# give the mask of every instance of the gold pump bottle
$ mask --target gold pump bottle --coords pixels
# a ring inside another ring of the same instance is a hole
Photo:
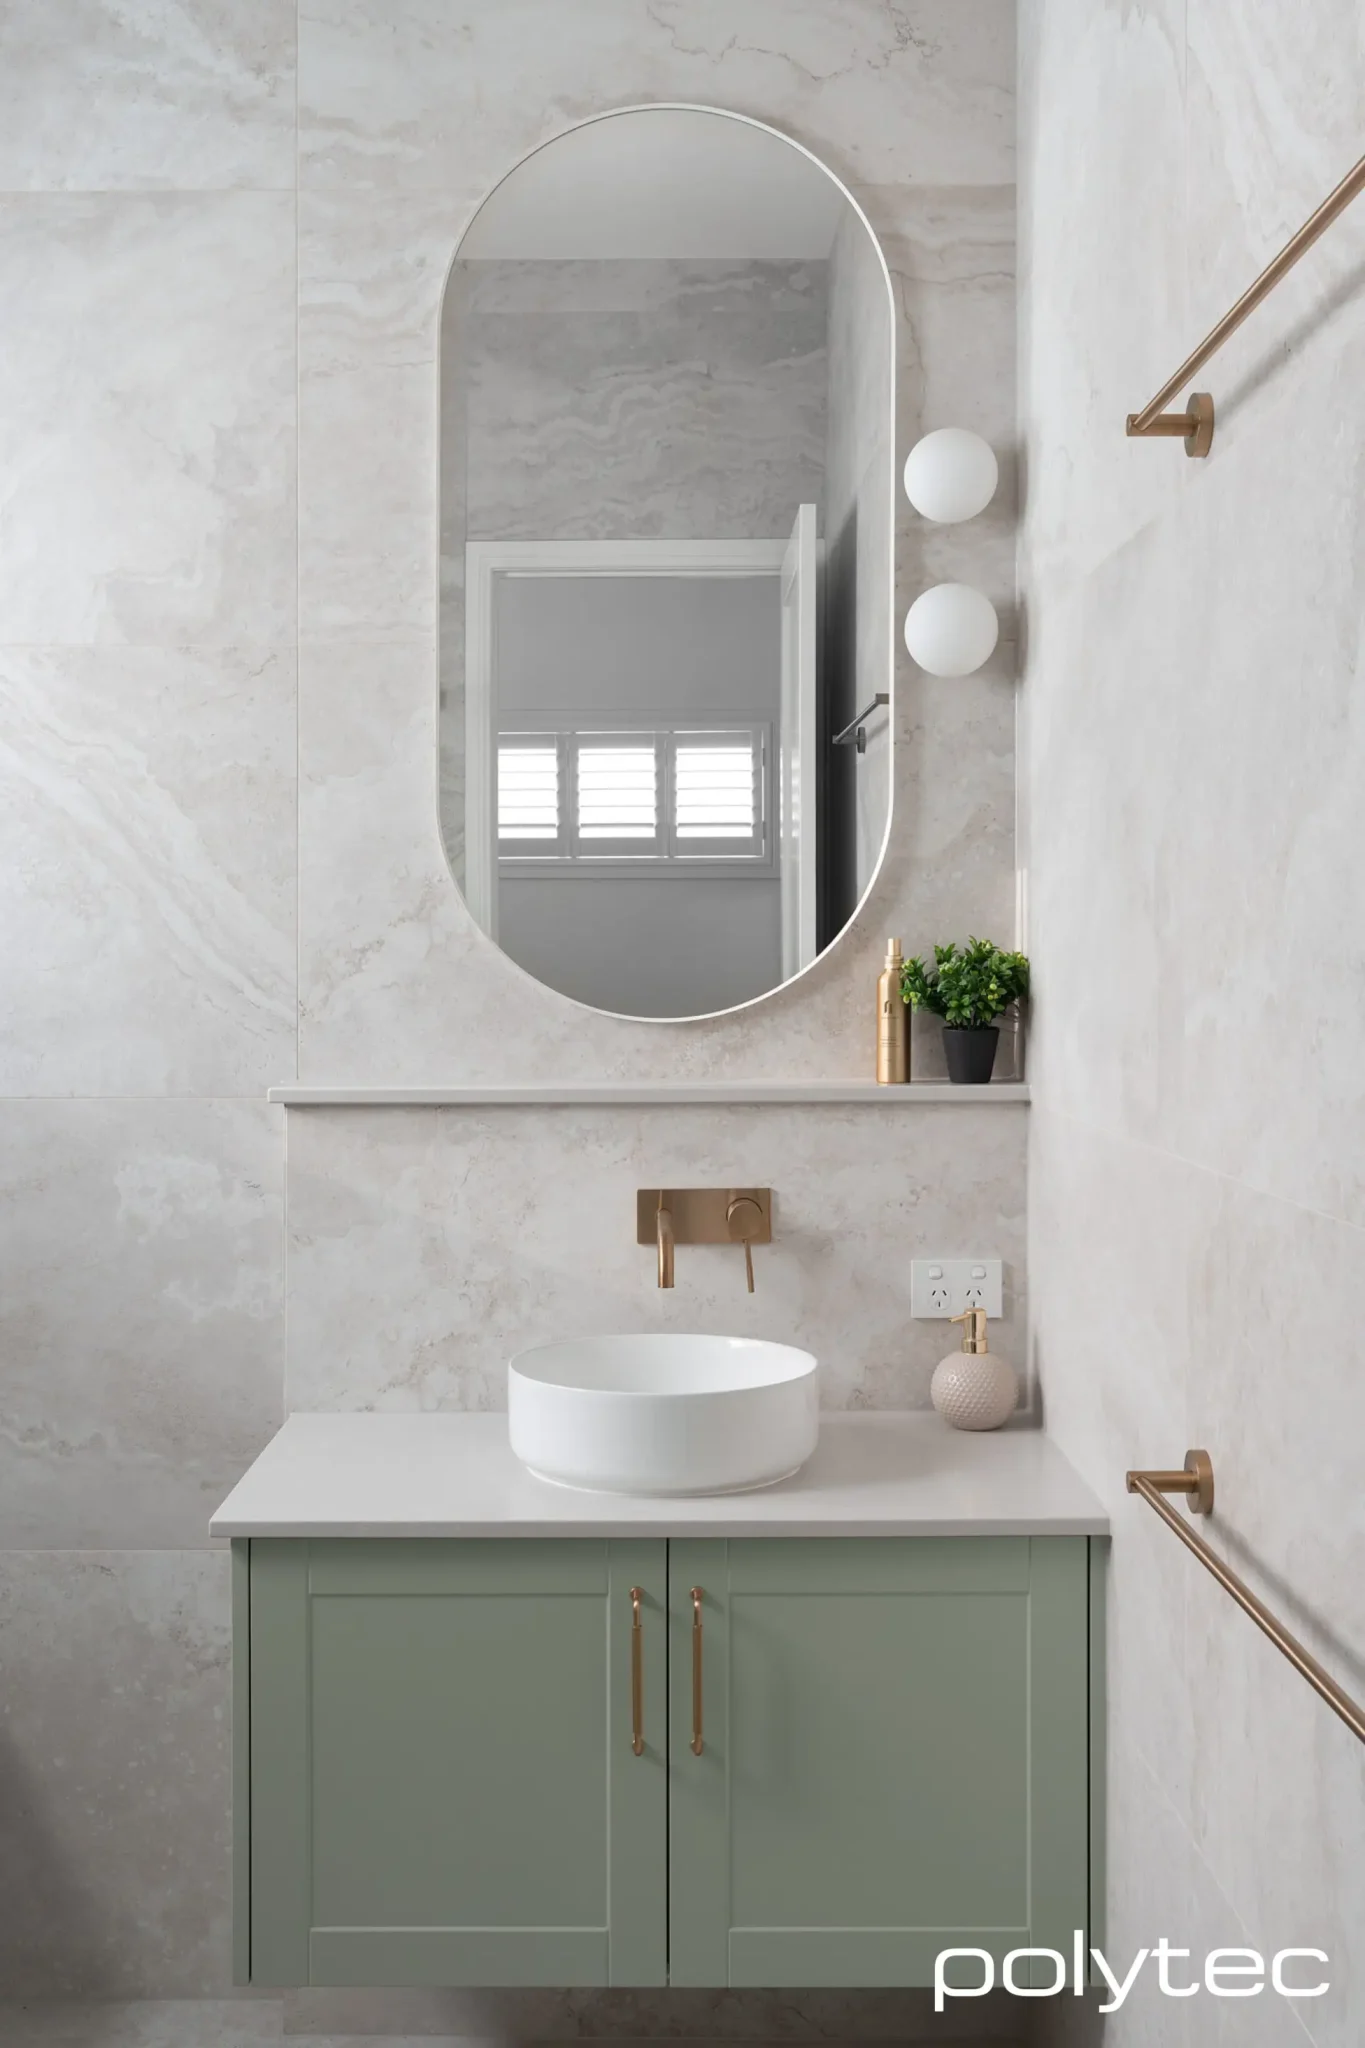
[[[877,1034],[876,1077],[878,1084],[899,1084],[908,1081],[908,1044],[906,1022],[906,1008],[901,991],[902,956],[899,938],[887,941],[886,963],[877,983]]]

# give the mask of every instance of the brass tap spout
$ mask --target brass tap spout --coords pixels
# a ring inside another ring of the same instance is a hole
[[[753,1235],[764,1225],[764,1214],[758,1202],[746,1195],[735,1195],[729,1199],[726,1210],[726,1224],[731,1238],[742,1243],[745,1256],[747,1291],[753,1294],[755,1287],[752,1248]]]
[[[671,1290],[674,1286],[674,1262],[675,1238],[672,1212],[661,1191],[656,1212],[656,1235],[658,1266],[658,1288]]]

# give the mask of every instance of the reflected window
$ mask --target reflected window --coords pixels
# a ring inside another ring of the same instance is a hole
[[[499,739],[497,770],[497,816],[500,847],[529,841],[543,847],[561,841],[560,758],[556,735],[503,735]]]
[[[677,726],[618,732],[575,729],[499,732],[497,746],[497,830],[500,867],[516,872],[564,870],[621,874],[635,864],[650,872],[723,873],[727,864],[740,861],[748,872],[767,872],[773,864],[769,789],[771,734],[766,723],[699,729]]]
[[[658,849],[660,836],[658,745],[652,736],[571,736],[573,754],[576,834],[581,846],[594,841],[605,851],[607,842],[646,843],[650,851]]]

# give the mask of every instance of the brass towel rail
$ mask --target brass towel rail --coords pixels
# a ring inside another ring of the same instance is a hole
[[[1141,411],[1127,416],[1126,431],[1129,437],[1182,437],[1189,456],[1206,456],[1211,448],[1214,425],[1214,403],[1210,393],[1192,393],[1184,413],[1165,413],[1162,408],[1177,395],[1337,217],[1365,187],[1365,157],[1361,158],[1323,203],[1262,272],[1255,281]]]
[[[1206,1515],[1212,1511],[1214,1496],[1213,1467],[1206,1451],[1190,1450],[1182,1471],[1129,1471],[1126,1476],[1127,1490],[1142,1497],[1361,1741],[1365,1744],[1365,1710],[1332,1679],[1326,1670],[1164,1499],[1169,1493],[1186,1494],[1192,1512]]]
[[[863,710],[857,713],[847,726],[832,737],[831,744],[835,746],[854,744],[859,755],[866,753],[866,742],[865,723],[876,709],[889,705],[890,697],[888,692],[877,692],[872,702]]]

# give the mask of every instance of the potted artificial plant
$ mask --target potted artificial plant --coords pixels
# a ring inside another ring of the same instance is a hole
[[[902,966],[901,989],[903,1000],[915,1010],[924,1010],[943,1018],[943,1040],[949,1079],[959,1083],[989,1083],[1000,1036],[996,1021],[1012,1003],[1028,995],[1029,972],[1027,958],[1019,952],[1005,952],[989,941],[971,939],[960,953],[954,943],[934,946],[934,966],[928,967],[920,956],[907,959]]]

